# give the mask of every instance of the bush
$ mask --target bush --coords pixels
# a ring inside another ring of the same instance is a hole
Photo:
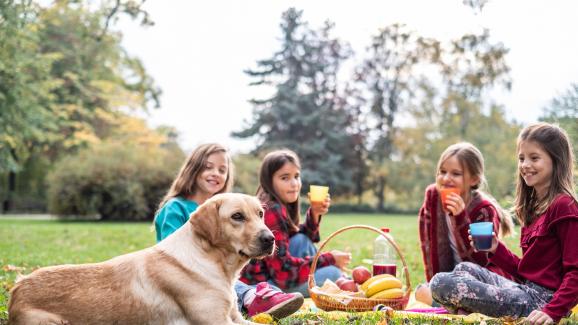
[[[61,160],[47,177],[48,183],[48,204],[49,212],[61,216],[96,217],[102,220],[137,220],[152,219],[160,200],[170,185],[177,172],[183,157],[182,153],[178,154],[159,148],[154,148],[116,143],[104,143]]]

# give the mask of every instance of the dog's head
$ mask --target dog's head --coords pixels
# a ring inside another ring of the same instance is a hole
[[[263,218],[264,212],[260,202],[257,198],[248,195],[235,193],[225,193],[215,195],[202,204],[191,216],[190,220],[194,233],[199,237],[207,241],[212,247],[221,248],[237,254],[242,258],[261,258],[271,254],[274,249],[274,236],[265,224]]]

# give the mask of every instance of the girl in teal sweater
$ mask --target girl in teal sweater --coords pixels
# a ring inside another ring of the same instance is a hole
[[[204,144],[195,149],[185,162],[164,198],[162,200],[154,220],[157,242],[161,241],[187,222],[191,213],[195,211],[200,204],[204,203],[207,199],[216,194],[230,191],[233,185],[233,167],[231,159],[226,149],[218,144]],[[235,285],[235,290],[237,294],[239,311],[245,310],[250,316],[260,313],[267,313],[276,318],[281,318],[289,315],[299,309],[303,302],[303,295],[296,293],[286,294],[264,283],[257,284],[256,288],[237,281]]]

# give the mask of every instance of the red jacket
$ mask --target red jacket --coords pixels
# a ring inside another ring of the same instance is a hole
[[[444,212],[442,212],[440,194],[433,183],[426,189],[424,202],[419,212],[418,218],[420,242],[426,278],[428,282],[436,273],[452,271],[455,265],[452,251],[449,244],[449,236],[454,236],[458,253],[462,261],[472,262],[487,268],[496,273],[511,278],[505,272],[495,265],[489,262],[487,252],[475,252],[470,244],[468,237],[469,224],[475,222],[493,222],[495,233],[499,232],[500,223],[499,214],[491,202],[483,198],[480,192],[473,190],[471,200],[467,207],[459,215],[451,217],[452,223],[448,229]]]
[[[560,195],[552,203],[545,212],[530,225],[522,227],[520,244],[523,254],[521,259],[508,250],[504,244],[500,243],[495,253],[491,258],[492,261],[514,276],[526,279],[548,289],[555,291],[552,300],[541,310],[557,322],[567,315],[578,302],[578,203],[571,197],[567,195]]]
[[[276,249],[274,255],[265,258],[261,260],[251,260],[249,264],[242,270],[240,280],[248,284],[254,284],[260,282],[273,281],[275,285],[282,289],[292,288],[307,281],[311,266],[314,256],[300,258],[291,256],[289,250],[289,242],[291,237],[299,232],[308,236],[314,243],[319,242],[320,238],[319,233],[319,223],[315,223],[310,214],[310,208],[307,212],[306,222],[300,225],[298,232],[294,230],[290,230],[286,208],[276,202],[266,209],[264,219],[266,224],[273,233],[275,237]],[[317,267],[322,267],[335,264],[335,260],[330,252],[320,254]]]

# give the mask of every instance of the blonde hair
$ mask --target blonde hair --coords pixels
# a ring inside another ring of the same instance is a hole
[[[177,197],[182,197],[186,198],[196,193],[197,187],[196,181],[198,176],[202,171],[206,164],[209,156],[215,153],[222,152],[226,154],[228,169],[227,175],[223,189],[218,192],[219,193],[229,192],[232,188],[234,179],[234,175],[233,164],[226,148],[219,144],[213,143],[209,143],[198,146],[189,156],[181,168],[168,191],[160,203],[158,209],[160,209],[171,199]]]
[[[500,227],[499,236],[504,237],[513,233],[514,227],[513,221],[511,215],[501,207],[497,201],[488,193],[481,190],[480,188],[487,188],[487,181],[484,174],[484,159],[482,154],[479,149],[472,144],[467,142],[461,142],[449,146],[441,155],[437,165],[436,175],[440,174],[441,165],[448,159],[455,156],[464,170],[472,177],[477,177],[479,181],[469,189],[470,191],[474,190],[478,190],[482,197],[490,201],[497,211],[500,222]]]
[[[522,130],[519,135],[517,141],[517,150],[519,151],[522,142],[535,142],[548,154],[552,161],[552,175],[550,185],[545,196],[541,199],[538,198],[534,188],[527,185],[524,180],[519,169],[518,174],[516,188],[516,197],[514,207],[517,218],[522,225],[529,225],[540,215],[544,212],[556,197],[558,195],[562,193],[569,195],[578,203],[578,200],[574,191],[573,168],[574,160],[572,146],[565,130],[556,125],[542,122],[530,125]]]
[[[273,184],[273,175],[287,163],[292,163],[299,169],[301,169],[300,161],[296,153],[287,149],[272,151],[264,157],[260,168],[259,177],[259,186],[257,190],[257,195],[261,202],[268,205],[274,202],[276,202],[282,205],[287,209],[288,215],[289,226],[295,230],[299,230],[300,216],[300,200],[299,195],[295,202],[289,203],[282,202],[277,192],[275,192]]]

